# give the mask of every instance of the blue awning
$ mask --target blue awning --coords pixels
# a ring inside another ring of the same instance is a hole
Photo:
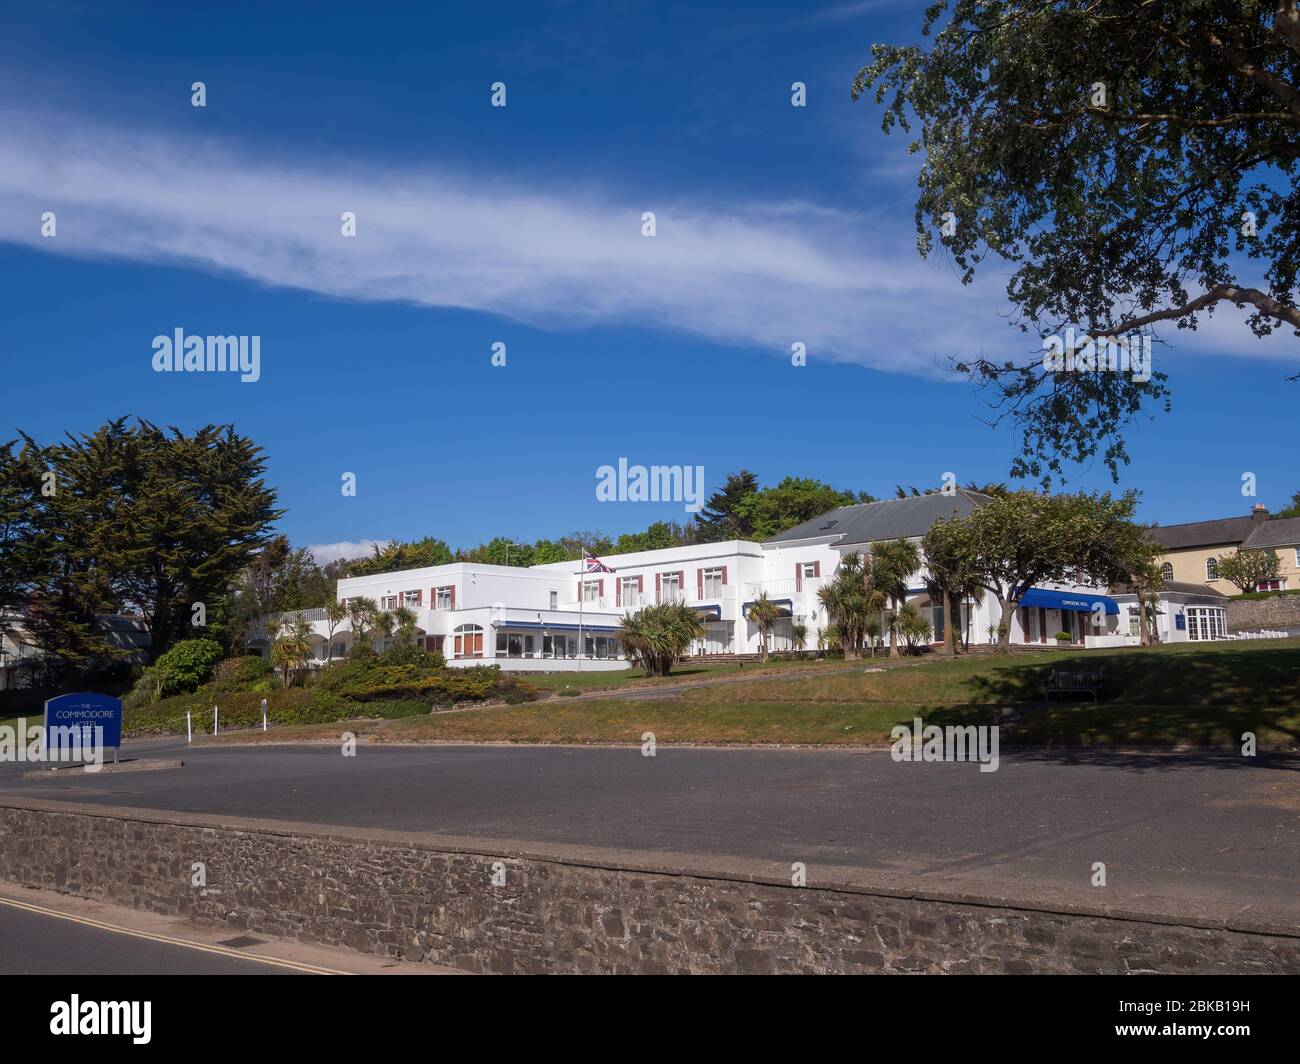
[[[1035,607],[1084,612],[1093,612],[1098,604],[1102,605],[1105,614],[1114,615],[1119,613],[1119,606],[1112,598],[1102,595],[1077,592],[1066,592],[1035,588],[1030,588],[1019,602],[1021,606]]]
[[[720,620],[721,616],[721,605],[702,605],[694,607],[696,613],[713,620]]]
[[[581,625],[574,623],[548,623],[532,621],[524,621],[506,620],[493,623],[493,627],[499,630],[519,629],[576,631],[581,627],[582,631],[601,632],[618,632],[622,626],[585,623]]]
[[[793,603],[791,599],[770,599],[773,604],[786,609],[786,615],[792,615],[793,609]],[[756,600],[752,600],[743,603],[742,608],[742,614],[747,620],[749,607],[753,605]]]

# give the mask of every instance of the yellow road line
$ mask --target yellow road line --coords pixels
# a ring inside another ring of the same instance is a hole
[[[69,921],[102,930],[233,958],[238,958],[290,969],[301,973],[323,975],[345,975],[349,973],[320,966],[247,952],[230,947],[203,943],[135,930],[80,916],[70,914],[9,898],[0,897],[0,904],[14,908]]]

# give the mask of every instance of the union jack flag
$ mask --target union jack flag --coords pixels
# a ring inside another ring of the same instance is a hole
[[[589,554],[584,556],[585,574],[601,573],[614,573],[613,569],[607,566],[594,556]]]

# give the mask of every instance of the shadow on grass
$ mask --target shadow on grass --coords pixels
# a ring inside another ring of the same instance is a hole
[[[1055,702],[1009,707],[982,705],[918,707],[913,715],[937,726],[999,725],[1001,748],[1020,757],[1076,763],[1104,763],[1127,768],[1170,768],[1182,764],[1231,768],[1268,767],[1300,770],[1300,758],[1263,749],[1269,746],[1300,747],[1300,712],[1288,708],[1188,707],[1077,704]],[[1243,757],[1241,753],[1244,733],[1253,733],[1260,751],[1253,757]],[[1152,754],[1116,752],[1114,748],[1151,748]]]

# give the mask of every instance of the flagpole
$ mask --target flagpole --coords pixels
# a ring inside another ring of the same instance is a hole
[[[581,552],[582,556],[580,563],[579,586],[579,638],[577,671],[582,672],[582,658],[585,648],[585,643],[583,635],[583,614],[585,595],[585,576],[587,552],[584,545]]]

